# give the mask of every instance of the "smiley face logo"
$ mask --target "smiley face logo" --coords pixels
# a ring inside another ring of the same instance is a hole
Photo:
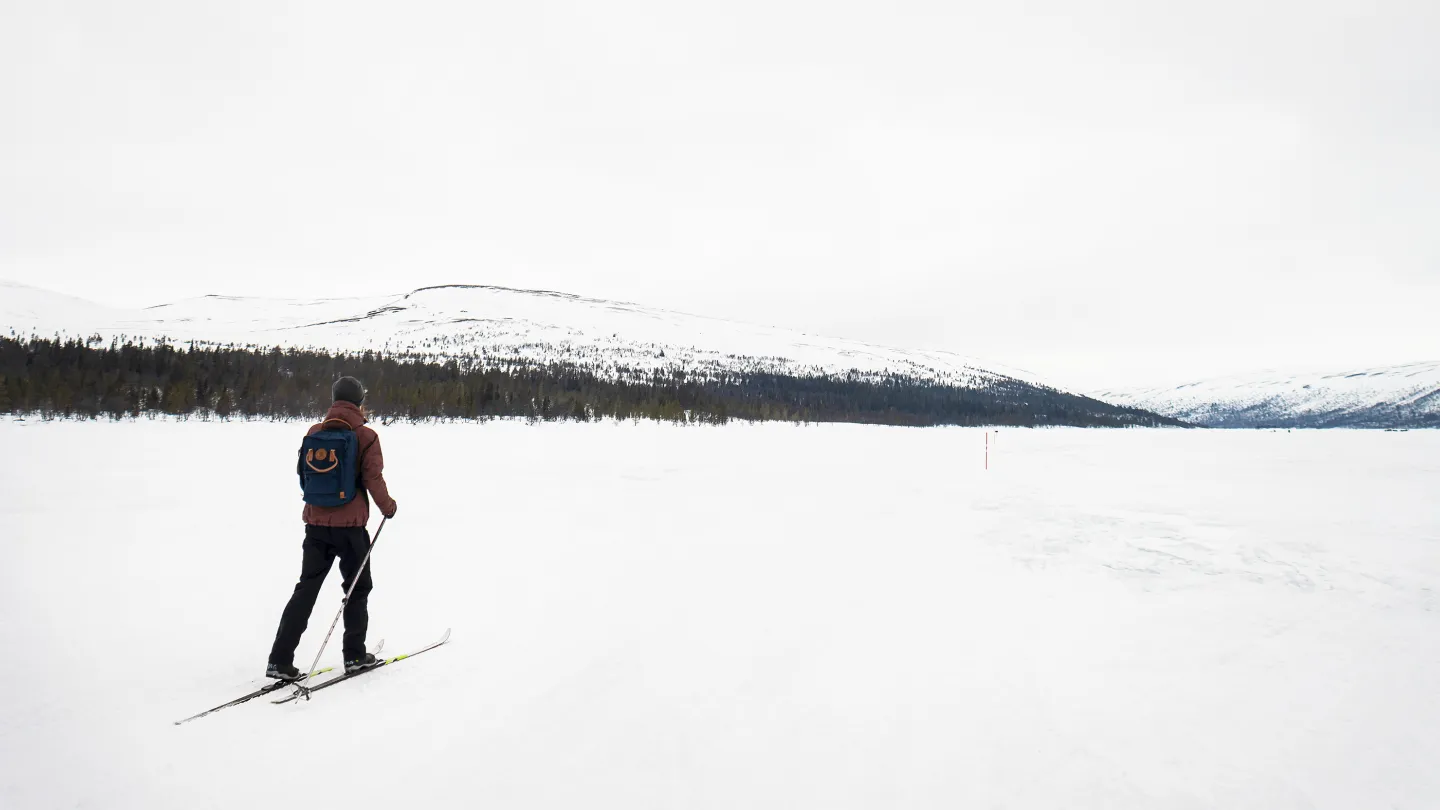
[[[313,471],[317,473],[327,473],[335,469],[338,464],[336,452],[332,449],[327,452],[323,449],[317,451],[311,448],[306,455],[306,464]],[[320,466],[328,462],[329,466]]]

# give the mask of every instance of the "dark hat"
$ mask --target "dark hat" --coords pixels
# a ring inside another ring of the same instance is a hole
[[[366,392],[360,381],[353,377],[343,376],[334,382],[332,386],[332,399],[337,402],[342,401],[348,401],[358,406],[363,402]]]

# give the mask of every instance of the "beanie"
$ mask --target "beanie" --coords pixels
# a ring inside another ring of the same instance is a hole
[[[353,377],[343,376],[334,382],[332,386],[332,399],[337,402],[342,401],[348,401],[358,406],[363,402],[366,392],[360,381]]]

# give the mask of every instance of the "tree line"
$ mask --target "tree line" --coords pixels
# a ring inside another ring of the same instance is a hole
[[[351,354],[299,349],[262,349],[126,340],[0,337],[0,413],[58,418],[120,419],[160,414],[227,418],[310,419],[327,409],[331,381],[348,373],[367,385],[366,410],[383,421],[521,417],[533,420],[647,419],[683,423],[724,423],[730,421],[851,422],[889,425],[1146,426],[1181,423],[1156,415],[1010,379],[974,388],[943,384],[897,374],[790,375],[759,371],[690,373],[678,368],[625,377],[574,363],[497,362],[458,358],[431,363],[368,352]]]

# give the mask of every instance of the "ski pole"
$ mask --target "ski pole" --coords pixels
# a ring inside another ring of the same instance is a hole
[[[303,695],[307,701],[309,697],[308,682],[318,663],[340,619],[347,604],[365,569],[368,559],[379,539],[388,518],[382,516],[382,520],[356,573],[353,580],[342,601],[341,607],[331,625],[312,665],[307,669],[305,677],[297,684],[297,696]]]

